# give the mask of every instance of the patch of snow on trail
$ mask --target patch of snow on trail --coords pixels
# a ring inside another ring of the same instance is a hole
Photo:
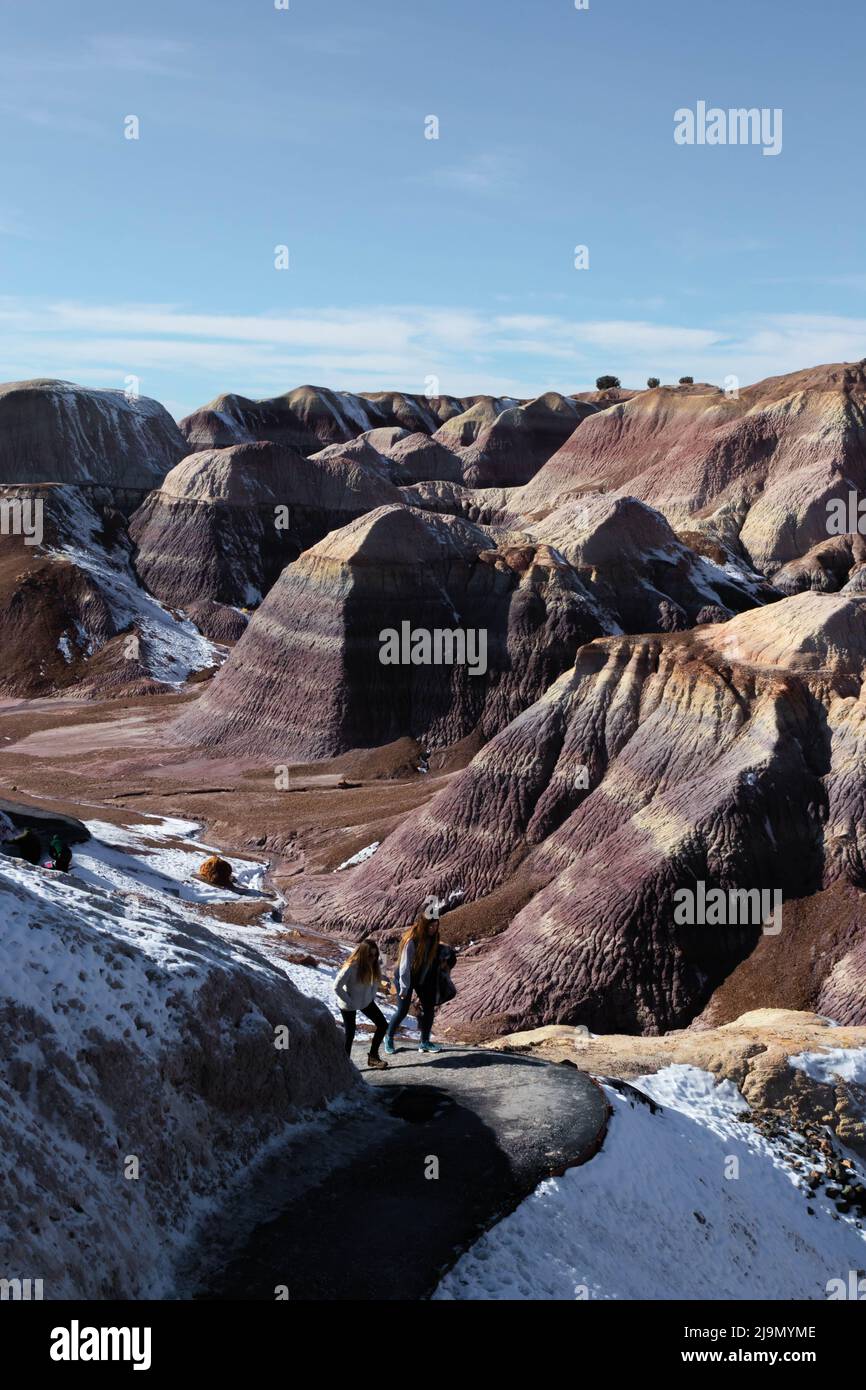
[[[731,1082],[716,1086],[712,1076],[694,1067],[677,1064],[631,1084],[665,1108],[655,1114],[636,1097],[605,1087],[613,1112],[602,1150],[589,1162],[545,1183],[474,1245],[443,1278],[433,1297],[442,1300],[708,1299],[825,1300],[828,1283],[866,1265],[866,1234],[822,1195],[804,1196],[778,1145],[773,1145],[740,1118],[749,1108]],[[730,1177],[732,1157],[738,1160],[739,1177]]]

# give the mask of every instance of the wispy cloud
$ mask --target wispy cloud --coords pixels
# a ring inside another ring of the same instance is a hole
[[[7,50],[0,60],[0,74],[11,79],[28,80],[36,77],[104,73],[135,73],[174,78],[192,75],[191,46],[180,41],[159,36],[118,33],[104,33],[89,36],[67,48],[54,49],[47,45],[38,50],[31,49],[24,53]]]
[[[490,151],[472,155],[456,163],[425,169],[421,167],[410,176],[410,180],[470,194],[485,194],[511,191],[518,181],[521,167],[519,162],[511,153]]]
[[[483,391],[529,397],[549,388],[567,391],[589,387],[600,372],[613,371],[628,385],[642,385],[650,373],[672,381],[685,374],[716,382],[735,375],[743,384],[820,362],[861,359],[866,353],[866,319],[821,315],[763,315],[702,327],[641,319],[579,320],[560,315],[487,313],[461,307],[391,306],[346,310],[327,307],[284,315],[229,315],[196,313],[172,304],[86,304],[70,301],[36,302],[8,297],[0,300],[0,378],[59,375],[105,385],[121,385],[128,374],[168,381],[170,397],[184,399],[190,379],[209,383],[208,397],[230,389],[254,396],[274,394],[306,381],[353,390],[395,388],[422,392],[433,375],[443,392],[462,394]],[[186,399],[186,410],[202,401]]]

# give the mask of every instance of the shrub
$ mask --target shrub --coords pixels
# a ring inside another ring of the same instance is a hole
[[[621,384],[619,377],[611,375],[601,375],[596,382],[596,388],[600,391],[619,388]]]
[[[656,388],[660,386],[660,379],[656,377],[649,377],[647,381],[647,386],[650,390]]]

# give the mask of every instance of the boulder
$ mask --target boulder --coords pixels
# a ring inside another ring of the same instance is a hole
[[[223,888],[230,888],[234,886],[233,873],[230,863],[214,853],[203,862],[198,871],[198,877],[212,886]]]

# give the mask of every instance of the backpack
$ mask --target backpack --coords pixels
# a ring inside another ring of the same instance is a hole
[[[443,1004],[449,1002],[457,996],[457,989],[452,980],[450,972],[457,959],[456,953],[451,946],[441,945],[439,949],[437,992],[437,1004]]]

